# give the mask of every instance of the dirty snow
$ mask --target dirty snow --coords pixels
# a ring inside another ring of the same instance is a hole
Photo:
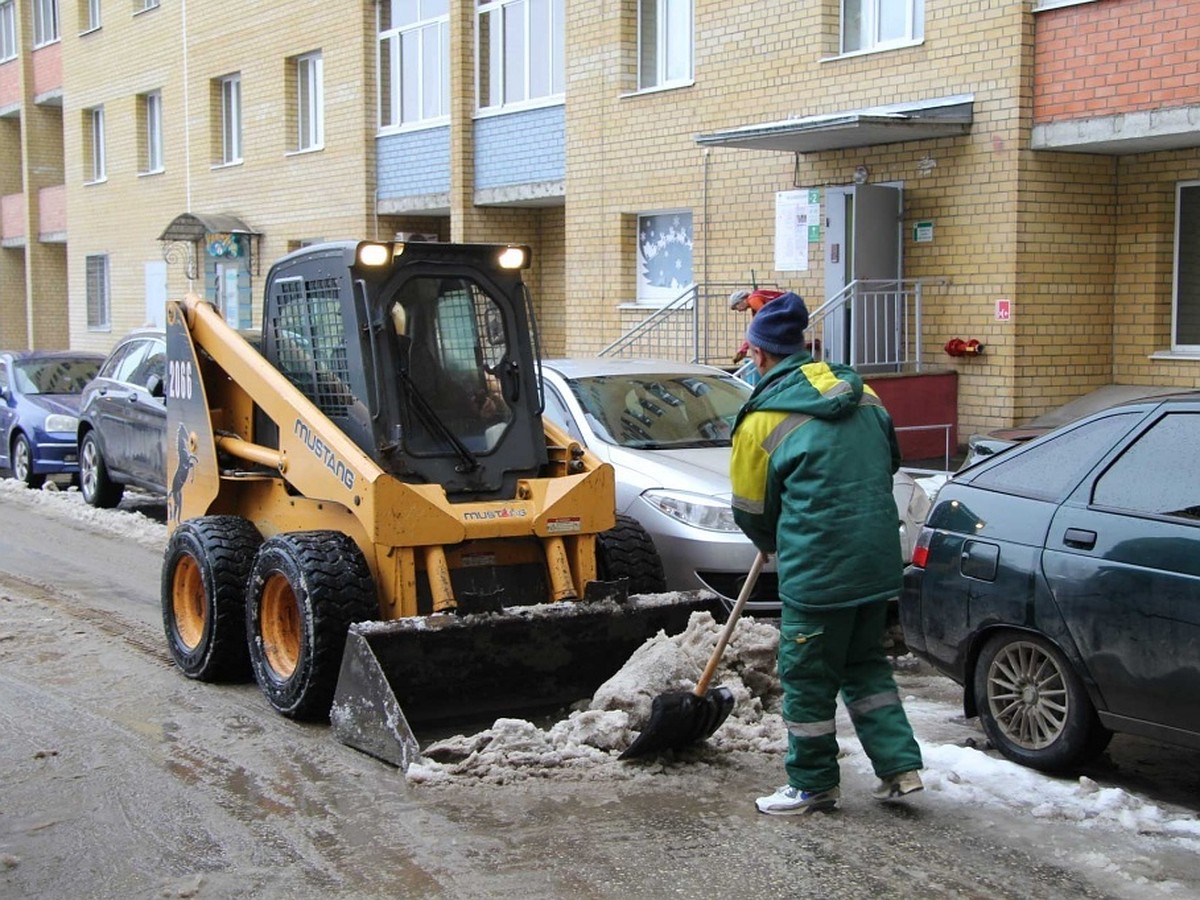
[[[595,781],[682,777],[736,762],[739,753],[778,755],[781,772],[786,733],[779,714],[780,688],[773,668],[777,630],[770,624],[747,618],[738,623],[712,684],[730,688],[738,701],[728,721],[705,744],[656,759],[621,762],[617,759],[647,718],[653,697],[662,692],[692,689],[715,645],[720,628],[707,613],[695,613],[683,634],[668,638],[660,633],[635,652],[624,668],[565,719],[543,727],[526,720],[505,717],[477,734],[461,735],[429,744],[406,774],[411,784],[432,789],[450,782],[501,785],[532,778]],[[951,801],[964,806],[1013,810],[1039,820],[1068,823],[1080,829],[1096,829],[1172,839],[1182,847],[1200,852],[1200,820],[1191,812],[1163,808],[1121,788],[1103,787],[1086,776],[1075,780],[1052,778],[980,750],[926,739],[937,726],[962,713],[954,704],[906,696],[905,705],[925,758],[926,802]],[[166,527],[160,522],[129,509],[102,511],[89,507],[75,489],[30,491],[11,479],[0,479],[0,501],[37,508],[40,514],[82,523],[99,531],[157,549],[165,544]],[[868,775],[871,767],[853,735],[844,710],[839,711],[839,741],[843,766]],[[916,666],[910,656],[895,661],[900,669]],[[1097,853],[1096,868],[1111,867],[1111,861]],[[135,493],[122,507],[136,507],[140,501]]]

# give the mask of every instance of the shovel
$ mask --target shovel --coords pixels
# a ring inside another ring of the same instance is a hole
[[[653,700],[650,719],[635,741],[620,755],[619,760],[635,759],[668,750],[681,749],[711,736],[727,718],[734,706],[734,696],[727,687],[718,687],[709,692],[708,686],[718,666],[729,640],[766,561],[766,555],[760,551],[757,555],[704,672],[691,692],[671,692],[660,694]]]

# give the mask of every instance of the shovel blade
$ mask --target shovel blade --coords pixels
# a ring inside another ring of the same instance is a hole
[[[728,688],[718,686],[700,697],[691,692],[673,692],[661,694],[654,699],[649,720],[637,738],[620,756],[621,760],[640,758],[670,750],[682,749],[710,737],[728,717],[734,706],[734,696]]]

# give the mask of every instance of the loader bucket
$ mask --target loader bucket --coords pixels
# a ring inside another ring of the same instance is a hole
[[[684,630],[692,612],[705,611],[722,619],[727,610],[713,594],[672,594],[634,596],[623,602],[562,603],[509,607],[498,613],[423,616],[383,622],[364,622],[351,625],[331,714],[334,734],[341,742],[404,769],[420,755],[412,726],[472,716],[545,712],[589,697],[620,669],[639,646],[661,630],[672,636]]]

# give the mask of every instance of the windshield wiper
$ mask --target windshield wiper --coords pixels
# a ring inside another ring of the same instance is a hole
[[[416,412],[424,425],[451,446],[462,462],[458,468],[460,472],[473,472],[480,468],[479,460],[461,441],[455,433],[449,428],[429,402],[416,386],[409,375],[404,369],[400,369],[398,374],[403,383],[408,403]]]

